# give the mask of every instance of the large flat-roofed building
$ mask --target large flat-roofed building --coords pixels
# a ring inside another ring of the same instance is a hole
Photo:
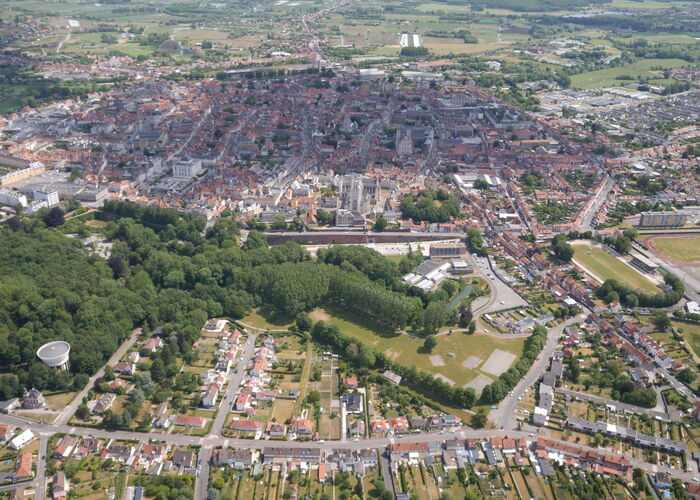
[[[661,211],[659,212],[642,212],[639,223],[639,227],[679,227],[685,225],[689,216],[686,212],[678,211]]]
[[[28,202],[26,196],[18,192],[8,190],[4,189],[0,189],[0,204],[15,207],[18,205],[25,206],[29,203]]]
[[[182,178],[189,178],[194,177],[199,174],[202,170],[202,161],[198,159],[190,158],[182,158],[173,165],[173,177]]]
[[[460,258],[465,256],[467,252],[465,244],[460,242],[454,242],[452,243],[438,243],[431,245],[429,253],[431,259],[447,259]]]
[[[6,173],[0,177],[0,186],[5,186],[28,178],[42,173],[45,171],[45,167],[43,163],[39,162],[32,162],[25,168],[18,169]]]
[[[0,154],[0,167],[8,167],[14,169],[24,169],[29,167],[31,163],[30,161],[20,158],[7,155]]]

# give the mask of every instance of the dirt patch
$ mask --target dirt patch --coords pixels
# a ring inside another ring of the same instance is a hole
[[[388,349],[384,351],[385,356],[392,360],[399,358],[400,354],[401,353],[392,349]]]
[[[331,320],[331,316],[325,311],[321,310],[315,310],[310,313],[309,314],[310,319],[314,320],[315,321],[329,321]]]
[[[455,384],[455,382],[451,379],[439,373],[433,376],[436,376],[434,377],[440,379],[446,383],[452,386],[456,385]]]
[[[473,388],[477,395],[481,394],[486,386],[494,381],[488,377],[484,375],[479,375],[474,379],[467,383],[463,385],[463,388]]]
[[[506,372],[513,362],[517,357],[516,355],[496,348],[492,353],[487,360],[482,366],[480,370],[495,376],[499,376],[503,373]]]
[[[444,360],[443,359],[440,355],[431,355],[429,358],[432,365],[435,366],[444,366],[445,364]]]
[[[466,360],[462,363],[462,366],[469,369],[473,369],[477,367],[483,360],[481,358],[472,355]]]

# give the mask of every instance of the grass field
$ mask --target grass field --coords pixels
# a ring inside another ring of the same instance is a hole
[[[680,328],[683,332],[682,334],[685,340],[685,341],[696,354],[696,355],[700,357],[700,325],[687,323],[683,322],[672,321],[672,325],[674,329],[678,330]]]
[[[606,252],[600,248],[594,247],[584,244],[573,244],[575,252],[574,261],[588,270],[598,278],[604,280],[611,279],[615,279],[634,289],[647,293],[655,293],[659,291],[655,284],[631,267]]]
[[[653,247],[664,256],[677,261],[686,262],[695,262],[700,261],[700,236],[675,236],[673,237],[666,237],[654,238],[652,241]]]
[[[243,318],[241,322],[254,327],[264,329],[285,329],[291,326],[291,323],[287,320],[276,316],[271,312],[261,308],[261,309],[253,311]]]
[[[663,80],[662,70],[652,69],[653,68],[671,69],[676,67],[685,66],[689,64],[685,61],[678,59],[648,59],[644,60],[640,60],[628,65],[600,70],[585,72],[571,77],[571,87],[587,89],[609,87],[622,85],[633,82],[640,77],[647,77],[655,81],[659,81]],[[623,75],[630,75],[634,80],[619,80],[615,78]]]
[[[458,333],[437,336],[438,344],[431,354],[419,352],[424,340],[404,334],[397,335],[371,321],[353,315],[335,308],[313,310],[311,316],[314,321],[323,320],[338,326],[342,332],[374,347],[393,359],[406,365],[412,365],[434,375],[440,374],[455,382],[456,385],[461,386],[483,373],[479,370],[466,368],[461,364],[471,356],[477,356],[484,362],[496,348],[520,356],[525,339],[502,339],[478,332],[473,335]],[[430,360],[430,355],[439,355],[444,362],[444,366],[433,366]],[[484,373],[493,379],[494,377]]]

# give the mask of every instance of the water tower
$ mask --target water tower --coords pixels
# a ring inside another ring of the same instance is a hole
[[[54,368],[62,371],[68,370],[70,348],[70,344],[64,341],[54,341],[41,346],[37,351],[37,355],[44,364],[50,368]]]

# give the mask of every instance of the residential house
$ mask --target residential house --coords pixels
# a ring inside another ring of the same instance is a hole
[[[311,434],[313,431],[313,424],[311,420],[306,419],[299,417],[292,422],[291,429],[292,432],[298,434]]]
[[[105,393],[96,401],[91,401],[92,404],[88,404],[88,406],[92,406],[91,413],[96,414],[103,414],[110,409],[114,402],[116,398],[116,394],[112,393]]]
[[[215,451],[212,457],[212,463],[216,466],[230,466],[238,470],[250,467],[253,462],[253,452],[250,450],[237,450],[223,449],[221,450],[215,450]]]
[[[114,368],[114,372],[124,375],[133,375],[136,371],[136,367],[135,363],[131,362],[120,362],[115,364]]]
[[[145,343],[143,348],[145,351],[153,353],[163,347],[163,343],[161,339],[159,338],[149,338]]]
[[[27,479],[33,477],[32,466],[32,458],[33,456],[31,452],[22,452],[18,457],[16,461],[12,476],[12,481],[19,481]]]
[[[62,437],[57,446],[54,452],[53,457],[59,459],[64,459],[70,456],[76,446],[79,438],[67,435]]]
[[[174,424],[178,426],[190,427],[197,428],[204,428],[206,423],[206,418],[202,417],[184,416],[178,416],[175,421]]]
[[[353,391],[357,389],[358,387],[358,381],[356,376],[350,376],[352,377],[347,377],[343,379],[343,384],[345,385],[348,390]]]
[[[256,433],[264,428],[264,426],[262,422],[251,420],[233,420],[229,425],[230,429],[239,431],[246,432]]]
[[[205,408],[211,408],[215,406],[219,392],[219,390],[216,385],[212,385],[207,388],[202,398],[202,406]]]
[[[234,405],[235,410],[240,412],[245,411],[251,408],[251,404],[254,399],[250,394],[243,392],[236,397]]]
[[[196,455],[194,451],[188,450],[175,450],[172,456],[171,460],[174,465],[178,467],[191,467],[195,464]]]
[[[362,394],[345,394],[341,397],[341,401],[345,406],[346,412],[352,414],[358,414],[363,412]]]
[[[266,427],[266,433],[271,436],[284,436],[286,433],[286,426],[280,423],[269,421]]]

